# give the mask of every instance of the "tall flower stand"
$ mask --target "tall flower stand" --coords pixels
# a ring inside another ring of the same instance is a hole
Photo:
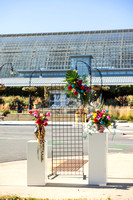
[[[38,141],[36,140],[31,140],[27,142],[27,185],[30,186],[45,186],[47,182],[47,142],[44,143],[45,147],[44,148],[44,158],[42,162],[39,154],[39,160],[38,158],[37,152],[38,146]]]
[[[107,181],[107,162],[108,144],[108,134],[107,132],[99,133],[95,132],[97,133],[92,133],[92,135],[89,135],[89,184],[94,185],[106,185]]]

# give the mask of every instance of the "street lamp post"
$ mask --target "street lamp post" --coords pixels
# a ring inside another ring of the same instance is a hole
[[[31,90],[29,90],[29,110],[33,109],[32,108],[31,99]],[[31,72],[29,79],[29,87],[31,87],[31,80],[32,76],[36,71],[35,70]],[[42,76],[42,72],[39,68],[40,72],[41,78]]]
[[[101,81],[101,85],[100,96],[100,102],[102,105],[102,88],[103,84],[102,75],[101,71],[97,68],[95,68],[99,73]]]

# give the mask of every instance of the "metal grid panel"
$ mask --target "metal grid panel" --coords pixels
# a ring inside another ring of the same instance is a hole
[[[62,85],[60,85],[60,89],[58,84],[57,89],[58,90],[55,90],[56,86],[54,84],[54,99],[50,98],[50,102],[52,110],[51,115],[53,124],[52,127],[52,174],[63,175],[84,175],[84,165],[86,162],[84,161],[83,144],[83,126],[82,122],[78,123],[76,123],[75,114],[76,109],[77,111],[77,105],[68,106],[68,101],[67,103],[62,89]],[[59,94],[61,94],[59,101],[61,101],[60,103],[56,101]]]

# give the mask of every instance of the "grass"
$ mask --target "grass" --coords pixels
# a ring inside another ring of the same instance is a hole
[[[30,197],[28,198],[16,196],[2,196],[1,198],[0,196],[0,200],[51,200],[48,198],[43,198],[45,199],[41,198],[32,198]],[[77,199],[73,198],[75,199],[72,199],[68,198],[70,199],[65,199],[63,200],[88,200],[86,198],[82,198],[82,199],[81,198]],[[101,198],[99,199],[89,199],[92,200],[103,200]],[[105,199],[107,200],[111,200],[110,196],[109,198]],[[52,200],[54,200],[53,198]]]

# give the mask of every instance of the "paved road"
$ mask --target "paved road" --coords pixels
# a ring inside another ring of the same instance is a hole
[[[33,135],[34,130],[34,126],[0,126],[0,162],[4,162],[21,160],[25,160],[26,158],[26,149],[27,141],[35,139],[34,138],[34,133]],[[133,153],[133,135],[116,135],[113,141],[111,135],[109,135],[109,152],[115,152],[113,153],[120,152],[129,153]],[[48,153],[49,151],[48,157],[51,157],[51,139],[52,141],[51,134],[51,127],[49,126],[47,127],[46,128],[46,134],[47,132],[46,138],[48,142]],[[84,152],[86,156],[88,152],[88,142],[87,138],[86,141],[84,138]],[[121,130],[125,132],[129,132],[133,132],[132,129],[133,128],[128,128],[128,131],[127,131],[127,127],[121,127]]]

